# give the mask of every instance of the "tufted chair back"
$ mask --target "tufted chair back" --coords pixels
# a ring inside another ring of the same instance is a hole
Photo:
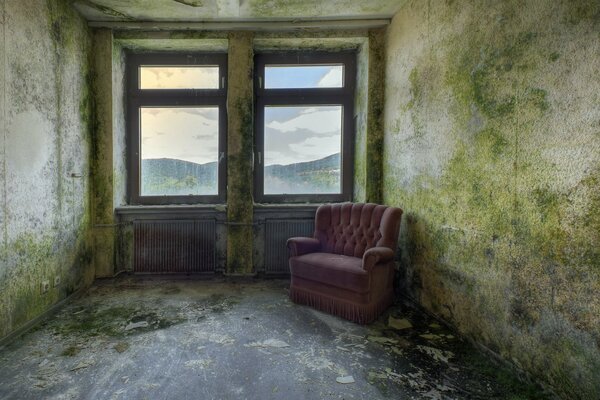
[[[376,246],[382,246],[395,250],[397,242],[402,209],[368,203],[344,203],[342,204],[329,204],[320,206],[316,213],[314,238],[319,240],[322,252],[332,253],[362,258],[365,251]]]

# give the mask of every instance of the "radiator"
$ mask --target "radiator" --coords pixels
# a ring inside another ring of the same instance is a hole
[[[264,251],[265,263],[265,274],[289,274],[288,259],[288,251],[286,246],[286,242],[288,238],[297,236],[312,237],[314,230],[314,220],[266,220],[265,225],[265,247]]]
[[[154,273],[158,274],[169,273],[193,274],[202,273],[214,273],[216,264],[216,224],[214,220],[157,220],[153,221],[143,220],[134,222],[134,273]]]

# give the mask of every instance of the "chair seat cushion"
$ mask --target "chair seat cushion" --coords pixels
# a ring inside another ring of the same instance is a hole
[[[365,293],[369,291],[369,275],[362,267],[362,259],[355,257],[348,256],[329,253],[323,253],[317,252],[290,258],[290,271],[292,276],[296,276],[304,279],[311,280],[359,293]]]

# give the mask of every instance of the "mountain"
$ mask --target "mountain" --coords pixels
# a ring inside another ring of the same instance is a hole
[[[320,159],[308,162],[297,163],[286,165],[271,165],[265,167],[264,190],[264,194],[305,194],[328,193],[338,193],[341,191],[340,180],[340,154],[338,153]]]
[[[164,158],[159,159],[146,159],[142,160],[142,180],[141,184],[142,188],[142,195],[187,195],[191,194],[196,195],[202,194],[213,195],[217,194],[217,163],[213,162],[202,164],[176,159]]]
[[[293,172],[296,173],[303,173],[323,170],[340,169],[340,153],[336,153],[324,158],[312,161],[283,165],[276,164],[265,167],[265,174],[277,175],[281,174],[288,175]]]
[[[159,159],[142,159],[142,177],[141,188],[142,195],[212,195],[217,194],[217,162],[201,164],[177,159],[163,158]],[[281,194],[340,193],[340,154],[337,153],[318,160],[286,165],[270,165],[265,167],[265,194]]]

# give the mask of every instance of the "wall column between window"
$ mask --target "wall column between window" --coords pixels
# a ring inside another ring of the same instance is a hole
[[[229,34],[228,69],[227,96],[228,125],[227,138],[227,251],[226,275],[248,275],[254,273],[253,256],[253,148],[254,141],[253,134],[253,68],[254,64],[253,55],[253,32],[234,32]]]
[[[113,182],[114,184],[113,151],[113,36],[111,29],[99,29],[94,32],[93,39],[94,56],[93,65],[93,92],[95,96],[94,122],[95,131],[92,137],[91,168],[92,177],[91,182],[92,197],[91,206],[91,217],[93,241],[93,262],[96,278],[114,276],[114,264],[115,244]]]
[[[366,155],[366,179],[365,183],[366,187],[366,201],[380,204],[382,200],[383,172],[384,119],[385,83],[385,28],[381,29],[373,29],[369,31],[368,78],[368,99],[367,122]]]

